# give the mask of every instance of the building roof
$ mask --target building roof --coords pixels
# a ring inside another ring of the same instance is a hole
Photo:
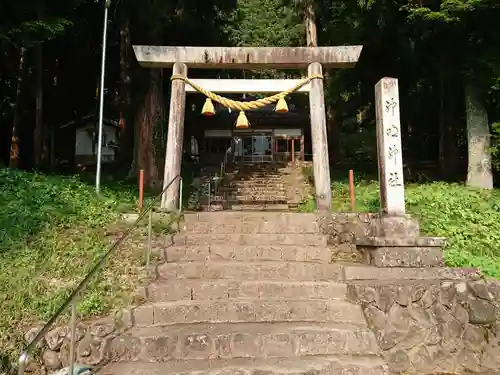
[[[98,117],[93,113],[91,113],[70,121],[59,126],[60,129],[72,127],[79,128],[85,126],[86,126],[91,122],[95,121],[96,125],[98,121]],[[118,128],[119,128],[119,122],[115,120],[104,117],[103,120],[103,124],[108,126],[112,126]]]

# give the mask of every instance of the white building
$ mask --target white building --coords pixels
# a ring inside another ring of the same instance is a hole
[[[88,115],[78,120],[72,121],[61,126],[61,129],[65,129],[74,128],[75,133],[74,154],[74,165],[86,165],[95,164],[97,160],[98,121],[96,116],[92,115]],[[119,131],[120,131],[118,122],[110,119],[103,119],[102,159],[103,163],[115,162],[118,149]]]

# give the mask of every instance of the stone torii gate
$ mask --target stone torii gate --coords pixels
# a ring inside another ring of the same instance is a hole
[[[317,77],[322,75],[323,68],[353,68],[361,55],[362,46],[312,47],[181,47],[159,46],[133,46],[135,54],[140,66],[150,68],[173,68],[173,75],[187,77],[188,68],[219,69],[307,69],[309,77]],[[307,88],[300,90],[309,92],[314,178],[317,206],[319,210],[329,210],[332,197],[329,166],[323,81],[319,79],[312,79]],[[182,151],[186,100],[186,83],[182,80],[172,80],[165,164],[164,187],[181,172]],[[216,81],[222,80],[203,80],[210,81],[213,92],[272,92],[270,88],[272,80],[247,80],[245,85],[241,80],[223,80],[219,86]],[[174,210],[179,197],[179,180],[177,179],[167,190],[162,199],[162,209]],[[277,80],[276,92],[286,85],[285,80]],[[288,80],[292,88],[297,80]]]

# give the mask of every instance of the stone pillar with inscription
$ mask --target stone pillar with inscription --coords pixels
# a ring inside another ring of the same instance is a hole
[[[388,216],[400,216],[405,215],[405,197],[403,172],[402,149],[398,84],[398,80],[394,78],[384,78],[379,81],[375,87],[376,111],[376,127],[380,190],[380,198],[382,213]]]
[[[402,147],[398,85],[398,80],[394,78],[382,78],[375,87],[377,144],[381,209],[382,213],[379,221],[375,222],[374,236],[362,238],[356,241],[357,249],[364,253],[368,264],[379,267],[405,267],[414,268],[443,266],[442,248],[445,244],[444,238],[428,237],[420,237],[419,222],[405,214],[405,198],[403,172]]]

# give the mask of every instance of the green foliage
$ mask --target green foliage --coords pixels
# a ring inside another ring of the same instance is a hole
[[[72,21],[62,18],[53,18],[51,19],[42,21],[36,20],[25,21],[7,31],[2,37],[12,42],[16,41],[25,45],[29,45],[42,42],[53,39],[67,31],[65,30],[72,25]]]
[[[236,8],[230,14],[227,19],[227,23],[223,29],[227,39],[235,46],[243,46],[260,47],[267,46],[286,47],[303,45],[305,33],[303,23],[300,15],[295,11],[293,7],[285,6],[282,0],[237,0]],[[286,78],[295,75],[295,72],[268,70],[251,71],[252,76],[263,78]]]
[[[237,7],[230,16],[228,25],[225,30],[229,37],[229,39],[234,45],[243,46],[295,46],[300,45],[304,34],[304,28],[300,18],[297,13],[290,8],[283,6],[282,0],[238,0]]]
[[[315,212],[316,210],[316,203],[314,198],[310,197],[301,201],[298,206],[298,211],[301,212]]]
[[[410,186],[408,190],[408,197],[407,202],[409,211],[421,219],[421,223],[424,233],[447,237],[449,244],[446,250],[446,261],[449,266],[460,267],[478,267],[487,275],[500,278],[500,213],[500,192],[496,191],[491,192],[469,189],[457,184],[433,183],[434,184]]]
[[[0,169],[0,316],[0,344],[4,355],[18,354],[23,332],[36,323],[49,318],[108,247],[110,239],[106,237],[105,229],[118,218],[117,208],[124,203],[131,205],[136,200],[136,193],[129,189],[125,190],[103,189],[101,198],[96,197],[93,185],[87,185],[76,177],[60,177]],[[98,282],[93,282],[77,308],[82,316],[102,314],[114,306],[127,302],[132,282],[134,265],[140,263],[129,247],[123,246],[118,257],[113,258],[102,272]]]
[[[7,42],[15,46],[22,46],[29,47],[35,44],[51,40],[65,33],[69,27],[73,25],[71,18],[74,14],[74,11],[85,1],[81,0],[73,0],[62,2],[53,2],[45,7],[43,0],[30,0],[20,3],[9,0],[5,0],[4,12],[0,16],[0,42]],[[43,18],[39,19],[40,14]]]
[[[453,267],[478,267],[486,275],[493,277],[500,278],[500,190],[495,190],[491,192],[471,189],[458,184],[452,184],[440,182],[421,184],[410,184],[406,186],[406,203],[408,213],[420,219],[421,231],[425,235],[446,237],[448,244],[445,251],[445,259],[448,266]],[[358,178],[355,185],[357,211],[364,212],[379,212],[379,190],[377,182]],[[336,211],[345,212],[350,211],[349,191],[347,182],[335,182],[332,186],[334,195],[332,206]]]

